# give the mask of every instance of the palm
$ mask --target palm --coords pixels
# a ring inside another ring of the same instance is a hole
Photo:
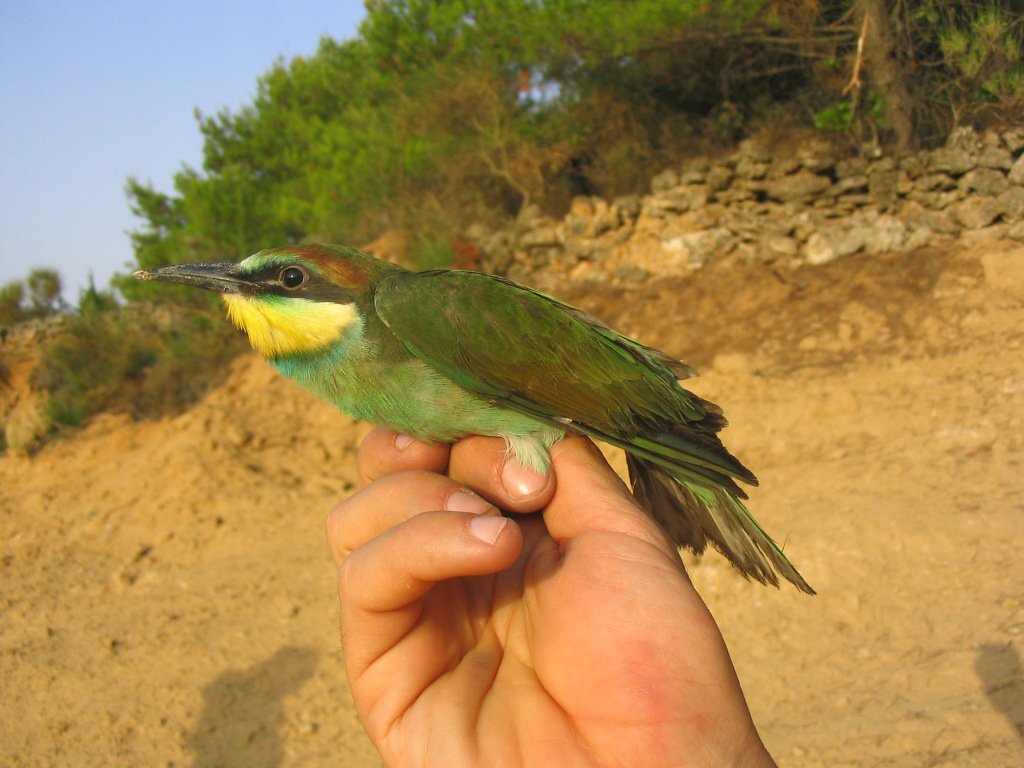
[[[676,621],[665,621],[665,602],[677,601],[679,610],[690,615],[684,624],[702,633],[711,619],[682,574],[653,547],[630,536],[598,532],[577,538],[562,552],[537,519],[524,521],[524,551],[514,566],[496,575],[458,579],[436,584],[423,599],[420,618],[379,662],[416,676],[422,691],[405,711],[395,711],[381,743],[397,764],[441,765],[451,754],[423,754],[422,745],[434,742],[438,750],[446,750],[450,740],[429,739],[430,734],[463,732],[494,765],[526,764],[543,766],[555,762],[547,752],[576,743],[581,764],[638,765],[651,758],[651,740],[685,728],[695,706],[706,707],[707,701],[671,695],[680,676],[707,675],[707,649],[675,634]],[[637,581],[648,585],[649,593],[637,598],[632,589]],[[680,602],[680,586],[695,599]],[[352,680],[354,696],[360,697],[359,680]],[[655,733],[644,734],[644,726],[656,725]],[[510,723],[514,729],[514,742],[507,735]],[[422,661],[410,668],[409,659]]]
[[[681,754],[693,764],[733,765],[742,756],[768,766],[718,629],[688,580],[674,550],[611,475],[573,477],[580,468],[592,474],[593,466],[556,461],[558,488],[540,515],[518,515],[494,548],[503,562],[478,563],[463,558],[460,571],[482,575],[444,577],[448,545],[438,546],[442,527],[465,529],[466,515],[409,509],[388,513],[406,519],[347,555],[343,545],[341,577],[343,638],[352,694],[370,735],[390,766],[549,765],[652,766],[679,764]],[[429,487],[451,479],[420,473],[410,477],[392,476],[367,488],[381,510],[416,497],[422,510],[436,509]],[[348,513],[343,531],[359,527],[359,514]],[[356,544],[367,535],[362,531],[348,534]],[[493,497],[477,483],[464,479],[465,484]],[[397,561],[397,574],[380,576]],[[456,479],[459,470],[453,457],[450,473]]]

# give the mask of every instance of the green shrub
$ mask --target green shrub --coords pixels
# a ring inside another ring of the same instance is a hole
[[[1022,24],[1019,18],[1014,20],[1008,12],[994,5],[989,5],[976,11],[965,20],[965,24],[947,26],[939,32],[940,46],[948,68],[954,74],[950,86],[964,101],[966,110],[970,112],[982,107],[993,107],[1006,114],[1018,117],[1024,105],[1024,57],[1022,53]]]
[[[39,364],[32,373],[32,385],[48,392],[47,414],[55,425],[77,428],[93,415],[103,411],[129,413],[137,417],[156,417],[183,409],[222,379],[228,361],[245,347],[239,334],[220,318],[201,311],[180,308],[134,305],[69,315],[59,336],[43,347]]]

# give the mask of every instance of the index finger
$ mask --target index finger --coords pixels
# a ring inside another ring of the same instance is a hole
[[[442,510],[479,514],[490,512],[497,514],[490,503],[445,476],[423,471],[412,470],[386,476],[357,492],[331,510],[326,521],[326,528],[328,543],[336,562],[340,563],[355,549],[392,528],[425,511]]]
[[[449,446],[445,444],[428,444],[384,427],[377,426],[369,432],[360,445],[357,455],[358,472],[361,485],[366,485],[382,477],[403,471],[416,469],[439,473],[443,473],[448,464]]]

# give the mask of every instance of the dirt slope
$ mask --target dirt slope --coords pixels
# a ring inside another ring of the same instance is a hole
[[[686,281],[645,286],[629,294],[571,287],[562,293],[638,337],[694,362],[705,372],[692,388],[724,405],[732,423],[725,441],[762,479],[751,506],[820,593],[815,599],[745,583],[716,554],[690,564],[695,581],[721,623],[765,742],[784,766],[1009,766],[1024,762],[1024,557],[1024,248],[1006,242],[882,257],[852,257],[820,268],[778,272],[755,266],[702,271]],[[278,378],[259,360],[238,360],[227,383],[184,416],[151,424],[101,417],[73,440],[51,446],[32,458],[0,458],[0,734],[0,763],[15,766],[373,766],[379,764],[353,713],[337,651],[334,573],[322,539],[323,514],[352,488],[354,448],[364,430]]]

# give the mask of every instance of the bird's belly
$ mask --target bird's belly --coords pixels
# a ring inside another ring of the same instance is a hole
[[[470,434],[504,436],[529,434],[547,428],[543,424],[527,416],[495,406],[484,399],[448,382],[419,381],[416,386],[383,387],[368,397],[353,398],[337,404],[357,418],[384,425],[422,440],[432,442],[449,442]]]
[[[484,398],[461,387],[416,359],[400,363],[382,364],[371,358],[347,364],[317,365],[296,365],[283,358],[272,362],[279,371],[355,418],[386,426],[427,442],[450,442],[470,434],[512,437],[539,434],[548,446],[561,437],[563,432],[520,413],[495,406]]]

